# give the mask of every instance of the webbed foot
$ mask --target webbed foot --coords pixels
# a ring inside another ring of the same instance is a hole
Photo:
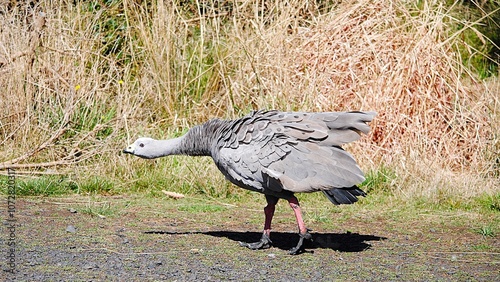
[[[296,255],[304,252],[303,245],[304,239],[312,241],[312,236],[309,232],[309,230],[308,230],[304,233],[299,233],[300,238],[298,243],[297,246],[296,246],[289,250],[289,254],[292,255]]]
[[[240,246],[245,247],[246,247],[253,250],[262,249],[267,249],[271,247],[272,246],[272,242],[269,237],[269,236],[264,233],[263,234],[260,240],[260,241],[252,243],[240,242],[239,241]]]

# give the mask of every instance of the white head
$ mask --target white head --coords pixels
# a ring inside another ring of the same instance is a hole
[[[170,155],[182,154],[181,141],[184,137],[180,137],[166,140],[157,140],[150,138],[146,137],[142,137],[137,139],[134,143],[128,146],[123,152],[137,156],[142,158],[149,159],[157,158]]]
[[[147,137],[142,137],[137,139],[134,143],[130,145],[125,149],[124,148],[123,153],[126,153],[138,156],[139,157],[149,159],[160,157],[156,143],[157,140]]]

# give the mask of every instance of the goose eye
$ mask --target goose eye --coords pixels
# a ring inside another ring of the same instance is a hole
[[[139,144],[140,147],[144,147],[144,144],[142,143]]]

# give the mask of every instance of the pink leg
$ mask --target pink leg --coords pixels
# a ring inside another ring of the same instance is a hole
[[[288,200],[289,202],[289,204],[293,210],[295,215],[299,230],[300,235],[301,234],[305,234],[307,231],[307,229],[303,220],[300,206],[298,200],[295,196],[291,196],[293,197]]]
[[[288,200],[290,205],[294,212],[297,222],[299,230],[299,241],[296,246],[289,251],[290,254],[295,255],[300,253],[304,251],[303,246],[304,239],[307,240],[312,240],[312,237],[305,226],[302,216],[301,209],[298,200],[295,196],[293,196],[289,199]]]
[[[264,233],[268,236],[270,236],[271,229],[271,225],[272,219],[274,215],[275,209],[275,204],[269,204],[264,208],[265,220],[264,229]]]
[[[272,219],[274,215],[276,205],[279,199],[278,197],[266,195],[267,205],[264,209],[265,218],[264,229],[261,240],[257,242],[252,243],[240,242],[240,246],[246,247],[252,249],[265,249],[271,247],[272,242],[270,241],[271,225]]]

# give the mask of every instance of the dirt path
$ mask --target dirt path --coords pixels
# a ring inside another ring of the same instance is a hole
[[[393,223],[389,220],[368,215],[349,218],[335,229],[320,222],[312,224],[314,242],[308,244],[306,253],[291,257],[286,251],[296,243],[297,237],[288,218],[293,215],[277,210],[275,229],[272,238],[275,247],[266,250],[252,251],[238,246],[238,241],[257,241],[260,237],[260,211],[237,207],[210,208],[206,211],[195,211],[188,208],[170,207],[161,199],[135,200],[122,197],[100,199],[99,205],[85,203],[84,198],[71,199],[22,199],[17,202],[16,257],[16,280],[21,281],[212,281],[226,280],[247,281],[328,281],[337,280],[360,281],[500,281],[500,245],[498,238],[482,236],[463,226],[443,225],[442,221],[402,222]],[[2,262],[3,274],[9,280],[14,279]],[[7,257],[7,250],[2,243],[2,258]],[[5,221],[2,236],[5,243],[6,231]]]

